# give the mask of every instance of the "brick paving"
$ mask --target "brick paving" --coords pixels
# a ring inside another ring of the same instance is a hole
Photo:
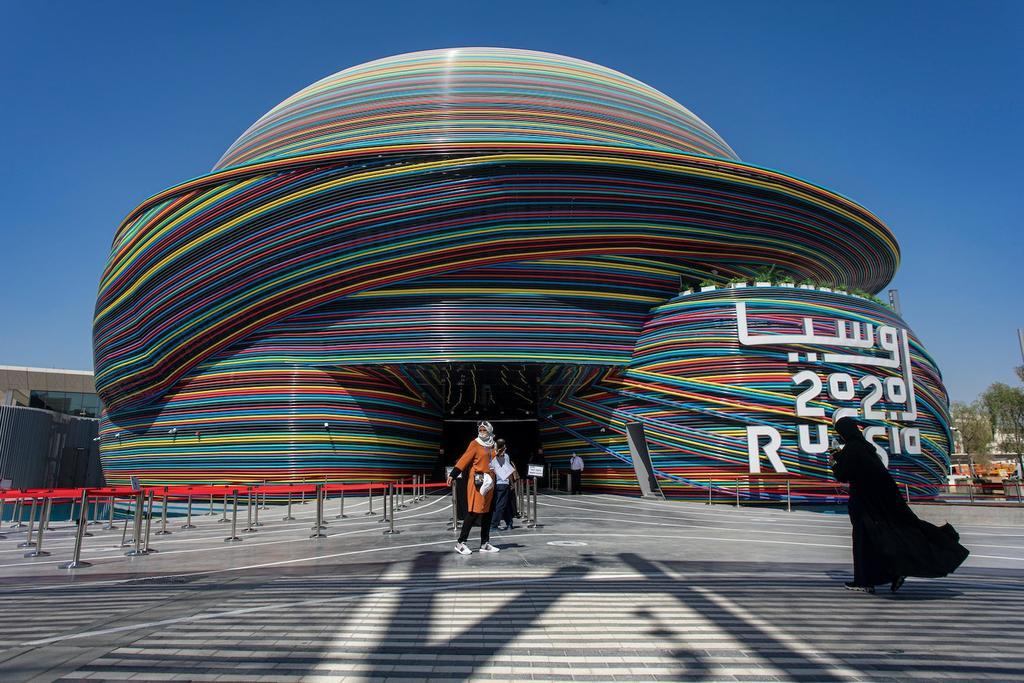
[[[0,625],[0,679],[13,680],[413,681],[426,680],[674,681],[678,680],[771,681],[1021,680],[1024,658],[1018,643],[1024,620],[1024,532],[1018,526],[960,526],[972,557],[955,576],[939,580],[910,580],[898,594],[865,595],[841,590],[849,575],[849,528],[844,516],[593,496],[540,498],[541,528],[496,533],[500,554],[457,556],[444,525],[450,513],[446,498],[429,499],[400,512],[397,537],[383,537],[378,519],[361,515],[366,502],[348,501],[346,521],[328,516],[327,539],[309,540],[313,505],[296,506],[296,521],[284,522],[275,506],[260,513],[266,525],[237,544],[224,544],[225,528],[212,517],[196,516],[199,528],[152,539],[158,554],[130,560],[117,546],[121,532],[94,532],[84,555],[94,566],[70,572],[55,568],[70,550],[70,528],[58,524],[46,540],[53,557],[25,560],[14,546],[23,539],[11,529],[0,543],[0,597],[5,607]],[[569,539],[586,545],[551,546]]]

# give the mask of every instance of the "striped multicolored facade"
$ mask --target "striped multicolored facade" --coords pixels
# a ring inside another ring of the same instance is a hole
[[[508,49],[468,48],[411,53],[350,68],[303,89],[261,118],[231,146],[211,173],[168,189],[135,208],[117,231],[99,290],[94,329],[97,388],[106,406],[101,447],[107,481],[123,484],[133,474],[150,483],[326,479],[349,481],[392,478],[433,469],[437,457],[444,398],[423,379],[454,363],[534,365],[542,385],[537,408],[545,454],[556,465],[575,449],[588,460],[587,484],[630,493],[637,489],[624,432],[627,422],[643,423],[663,489],[671,494],[750,469],[748,425],[775,426],[781,435],[779,456],[787,472],[812,479],[825,477],[824,456],[799,449],[799,426],[825,425],[835,408],[862,405],[866,389],[809,399],[824,415],[794,416],[797,372],[865,377],[857,361],[825,362],[827,339],[844,329],[906,331],[910,352],[898,368],[883,347],[857,346],[877,380],[911,377],[912,392],[892,379],[894,402],[916,397],[913,428],[899,405],[871,404],[886,413],[878,425],[920,430],[920,446],[892,456],[896,475],[921,488],[940,482],[949,448],[947,405],[938,370],[894,312],[861,296],[797,287],[723,288],[768,266],[777,274],[876,293],[892,279],[899,261],[899,246],[883,222],[849,199],[803,180],[743,162],[708,125],[666,95],[611,69],[557,55]],[[751,329],[792,336],[817,324],[803,344],[744,345],[737,334],[740,309]],[[713,292],[679,294],[701,279],[721,283]]]

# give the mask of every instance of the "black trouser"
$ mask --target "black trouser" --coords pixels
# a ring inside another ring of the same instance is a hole
[[[582,470],[570,470],[571,480],[571,492],[574,494],[582,494],[581,488]]]
[[[512,522],[513,517],[512,510],[513,489],[511,485],[507,484],[496,484],[495,501],[492,513],[492,528],[496,528],[499,522],[503,521],[511,528]]]
[[[465,543],[474,525],[480,523],[480,531],[481,545],[488,543],[492,516],[492,510],[485,513],[468,512],[463,522],[462,529],[458,541],[460,543]]]

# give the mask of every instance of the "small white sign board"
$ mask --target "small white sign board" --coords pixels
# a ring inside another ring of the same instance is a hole
[[[544,465],[529,464],[528,469],[527,476],[532,477],[544,477]]]

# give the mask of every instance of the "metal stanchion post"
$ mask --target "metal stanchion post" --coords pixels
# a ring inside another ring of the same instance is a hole
[[[975,503],[974,486],[973,482],[968,485],[968,489],[970,501],[972,503]]]
[[[368,492],[368,511],[363,516],[368,516],[375,515],[373,508],[373,484],[370,482]]]
[[[50,553],[43,550],[44,533],[49,522],[52,500],[48,498],[44,500],[42,509],[40,515],[40,524],[37,536],[37,541],[34,549],[24,554],[26,558],[51,555]]]
[[[75,512],[77,500],[72,500],[69,509],[69,517],[66,523],[70,524],[75,522]]]
[[[227,516],[227,507],[228,493],[224,493],[222,501],[222,517],[217,521],[220,523],[227,523],[230,521]]]
[[[21,519],[23,504],[22,498],[18,498],[15,503],[14,509],[12,513],[12,520],[9,526],[12,528],[19,528],[24,526]]]
[[[708,498],[707,505],[712,505],[713,487],[713,479],[709,476],[708,483]]]
[[[310,536],[310,538],[321,538],[327,536],[322,531],[324,527],[323,522],[323,484],[316,484],[316,516],[314,524],[312,528],[313,533]]]
[[[134,498],[129,498],[129,505],[124,522],[121,542],[119,547],[126,547],[131,544],[127,541],[127,527],[132,515],[133,502]]]
[[[740,507],[740,487],[739,489],[740,480],[741,479],[737,478],[735,484],[735,507],[738,508]]]
[[[526,528],[536,528],[539,526],[537,522],[537,505],[538,481],[535,477],[527,480],[527,497],[526,504],[529,514],[529,519]],[[531,502],[530,498],[531,492],[531,488],[530,481],[532,481],[532,512],[530,509]]]
[[[534,479],[533,496],[533,511],[532,520],[534,527],[541,527],[538,518],[538,504],[539,492],[538,487],[539,483],[539,479]]]
[[[393,494],[392,485],[393,484],[389,483],[385,485],[384,495],[382,503],[383,513],[383,517],[377,522],[382,523],[387,523],[389,520],[389,500]]]
[[[241,531],[248,533],[252,533],[258,531],[253,525],[252,510],[252,498],[253,492],[251,486],[247,486],[247,493],[246,505],[247,511],[247,526]]]
[[[256,491],[256,504],[254,516],[254,520],[253,525],[257,527],[265,525],[259,521],[259,512],[261,508],[260,501],[260,491]]]
[[[345,494],[344,489],[340,489],[339,508],[339,512],[336,516],[336,519],[344,519],[348,517],[344,513],[344,502]]]
[[[457,507],[456,490],[456,482],[453,478],[451,486],[451,522],[446,526],[446,530],[450,530],[457,531],[458,529]]]
[[[791,481],[787,479],[786,484],[787,509],[788,513],[792,511],[791,496]]]
[[[908,484],[904,482],[904,485],[906,501],[909,504],[911,501],[910,493]]]
[[[211,516],[215,515],[214,508],[215,507],[214,494],[211,492],[209,495],[209,509],[205,516]]]
[[[155,491],[151,488],[148,493],[148,498],[146,506],[146,519],[145,542],[145,546],[143,550],[143,554],[148,554],[158,552],[158,551],[150,547],[152,514],[155,495]]]
[[[292,492],[290,488],[287,495],[287,509],[286,516],[282,517],[282,521],[290,521],[295,519],[292,515]],[[288,486],[291,487],[291,484]]]
[[[394,484],[390,484],[389,487],[391,489],[388,498],[389,502],[387,510],[389,521],[389,528],[382,533],[385,535],[394,535],[402,532],[394,528],[395,518],[395,513],[394,498],[395,500]]]
[[[161,529],[154,535],[168,535],[173,533],[167,530],[168,498],[168,487],[164,485],[162,500]]]
[[[405,509],[405,494],[406,484],[404,480],[402,480],[398,483],[399,491],[399,504],[397,509]]]
[[[306,504],[305,495],[305,491],[304,489],[301,491],[301,495],[300,504]],[[305,483],[303,480],[302,484],[305,485]]]
[[[237,542],[242,540],[237,534],[237,500],[238,492],[235,488],[232,493],[232,510],[231,529],[231,533],[229,537],[225,538],[225,542]]]
[[[523,508],[521,512],[521,517],[524,527],[529,528],[531,521],[531,478],[527,478],[523,480]]]
[[[132,540],[133,546],[130,550],[125,553],[126,556],[138,556],[143,554],[141,547],[142,523],[142,513],[144,505],[144,493],[141,491],[136,494],[135,503],[135,512],[133,524],[133,536]]]
[[[92,515],[88,522],[89,526],[100,524],[99,519],[99,503],[98,499],[94,499],[92,506]]]
[[[88,527],[89,524],[88,513],[88,501],[86,501],[85,506],[79,505],[78,510],[79,519],[85,518]],[[92,537],[93,535],[87,528],[84,532],[84,537]]]
[[[76,533],[72,560],[57,566],[61,569],[73,569],[83,567],[91,566],[90,562],[82,561],[80,558],[85,526],[80,518]],[[83,490],[82,499],[84,505],[87,495],[87,491]]]
[[[193,529],[197,527],[191,523],[192,515],[192,507],[193,497],[190,491],[187,496],[187,507],[186,522],[180,527],[183,529]]]
[[[114,523],[115,509],[115,497],[111,495],[108,499],[108,523],[101,528],[104,530],[113,530],[117,528]]]
[[[35,547],[35,543],[32,539],[34,530],[35,514],[35,506],[34,499],[30,499],[31,502],[29,518],[27,540],[17,545],[20,548]]]
[[[2,524],[4,519],[3,514],[6,502],[6,498],[0,497],[0,531],[2,531]],[[0,532],[0,540],[6,540],[6,535]]]
[[[49,523],[53,521],[53,511],[51,509],[46,519],[46,531],[52,531],[53,527],[51,523]],[[39,536],[39,533],[37,531],[36,536]],[[51,501],[54,499],[46,499]],[[90,536],[92,536],[90,532]],[[52,504],[51,507],[52,508]]]
[[[326,492],[323,484],[317,483],[315,487],[314,493],[316,497],[316,507],[314,523],[311,529],[317,532],[327,527],[323,512],[323,504],[326,496]]]

